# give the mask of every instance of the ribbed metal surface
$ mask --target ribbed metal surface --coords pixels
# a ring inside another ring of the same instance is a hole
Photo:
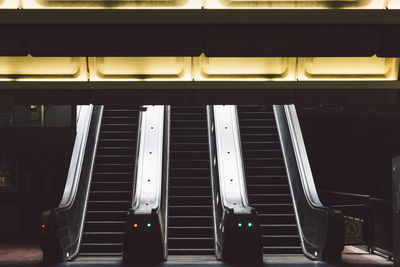
[[[122,248],[126,217],[132,197],[132,191],[136,152],[138,123],[138,118],[139,114],[138,107],[105,107],[104,109],[97,150],[94,169],[87,207],[86,218],[79,256],[122,256]]]
[[[293,206],[281,148],[272,107],[262,108],[255,106],[238,106],[238,110],[243,154],[247,185],[249,199],[250,205],[256,209],[259,215],[261,223],[261,231],[263,243],[263,250],[264,254],[302,254],[301,245],[296,224]]]
[[[168,245],[168,255],[209,255],[214,254],[214,245],[212,203],[211,183],[209,165],[209,159],[207,125],[206,106],[199,106],[177,107],[173,106],[171,114],[171,141],[170,164],[169,200]]]

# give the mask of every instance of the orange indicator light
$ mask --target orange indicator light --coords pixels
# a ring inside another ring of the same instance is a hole
[[[135,223],[134,225],[133,223],[133,227],[136,228],[138,227],[138,224]]]

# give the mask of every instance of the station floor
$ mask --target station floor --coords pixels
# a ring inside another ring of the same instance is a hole
[[[344,249],[342,256],[342,262],[336,264],[312,261],[305,257],[300,255],[271,255],[264,257],[264,262],[259,264],[229,264],[216,261],[214,257],[192,257],[188,263],[188,257],[170,257],[168,261],[155,265],[132,264],[130,266],[173,267],[181,267],[185,266],[192,267],[212,267],[261,266],[276,267],[295,266],[306,267],[311,266],[316,267],[320,266],[329,267],[354,266],[366,267],[383,266],[393,266],[393,262],[384,257],[376,255],[372,255],[356,247],[349,246]],[[39,244],[12,244],[0,245],[0,267],[10,267],[19,266],[23,267],[30,266],[50,266],[42,264],[42,253]],[[106,267],[116,267],[118,266],[125,267],[129,266],[122,263],[116,259],[108,259],[108,261],[103,261],[100,259],[93,261],[88,261],[84,259],[79,259],[79,261],[51,265],[51,267],[75,267],[84,266],[89,267],[93,266]]]

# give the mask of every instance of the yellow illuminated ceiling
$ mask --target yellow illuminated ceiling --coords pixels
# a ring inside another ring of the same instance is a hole
[[[128,58],[124,57],[96,57],[94,58],[89,58],[90,80],[118,79],[137,79],[141,80],[146,79],[180,79],[191,80],[191,58],[183,57],[132,57]]]
[[[397,59],[389,58],[379,58],[375,57],[365,58],[329,58],[322,57],[318,58],[299,58],[298,65],[299,80],[310,79],[355,79],[360,78],[369,79],[367,78],[376,79],[397,79],[399,68],[399,63]]]
[[[18,1],[16,0],[0,0],[0,8],[16,8],[14,9],[18,8]]]
[[[381,9],[385,7],[386,0],[207,0],[207,8],[300,8],[331,8],[335,9],[340,8],[366,8]]]
[[[78,7],[85,8],[148,8],[201,8],[201,0],[111,0],[113,1],[107,0],[22,0],[23,8],[38,8],[49,7],[70,8],[74,8]]]
[[[200,57],[114,57],[73,58],[65,57],[61,58],[43,57],[0,57],[0,80],[39,80],[104,81],[138,81],[151,80],[174,81],[240,80],[251,81],[255,80],[262,81],[288,81],[305,80],[309,81],[326,80],[398,80],[400,59],[394,58],[379,58],[375,57],[363,58],[250,58],[213,58],[202,56]]]
[[[28,56],[26,57],[0,57],[0,79],[18,80],[19,79],[49,79],[82,80],[86,80],[87,78],[86,62],[85,58],[59,57],[34,57]]]
[[[296,62],[296,58],[282,58],[278,57],[274,58],[227,58],[205,57],[204,55],[198,58],[194,58],[194,65],[196,68],[195,74],[197,79],[224,79],[228,78],[233,79],[283,79],[294,80]]]
[[[388,8],[393,9],[400,9],[400,0],[387,0],[389,1],[388,4]]]
[[[244,8],[248,9],[255,8],[330,8],[334,9],[343,8],[362,8],[381,9],[385,8],[387,0],[111,0],[26,0],[21,0],[22,8],[52,8],[56,7],[61,8],[161,8],[193,8],[197,9],[204,8]],[[399,0],[388,0],[394,2]],[[18,0],[10,0],[16,2]]]

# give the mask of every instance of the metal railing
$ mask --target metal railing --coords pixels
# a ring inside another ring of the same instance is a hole
[[[56,209],[47,211],[42,214],[42,233],[41,231],[42,246],[45,261],[56,262],[70,260],[74,258],[78,253],[84,224],[86,207],[94,163],[103,109],[103,106],[87,106],[81,108],[77,123],[77,133],[64,192],[60,204]]]
[[[237,260],[262,260],[262,249],[258,218],[255,209],[251,208],[248,203],[245,177],[241,147],[239,126],[236,106],[228,105],[221,106],[207,106],[210,160],[213,197],[214,213],[215,249],[217,258],[224,261]]]
[[[169,127],[169,107],[163,106],[143,106],[140,113],[139,122],[137,158],[135,172],[132,206],[128,214],[123,253],[124,261],[158,261],[166,259],[167,255],[167,207],[168,163]]]
[[[273,107],[288,177],[289,185],[292,197],[303,253],[309,258],[328,261],[335,261],[341,259],[341,252],[344,246],[344,232],[343,217],[340,212],[322,205],[315,186],[313,177],[299,123],[294,105],[287,105]]]

